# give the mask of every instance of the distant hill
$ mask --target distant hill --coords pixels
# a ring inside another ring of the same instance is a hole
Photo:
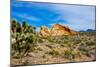
[[[79,31],[80,32],[96,32],[96,30],[90,29],[85,30],[87,31],[83,30]]]

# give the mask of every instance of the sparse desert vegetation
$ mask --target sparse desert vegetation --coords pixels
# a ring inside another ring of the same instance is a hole
[[[40,36],[42,35],[38,32],[36,32],[36,28],[28,24],[24,21],[23,23],[22,21],[22,24],[15,20],[12,20],[11,23],[12,23],[11,32],[11,57],[12,55],[11,64],[14,65],[26,65],[41,64],[58,63],[71,62],[88,61],[92,61],[96,60],[96,35],[95,37],[96,33],[97,32],[80,32],[76,35],[72,35],[56,36],[50,36],[46,37]]]

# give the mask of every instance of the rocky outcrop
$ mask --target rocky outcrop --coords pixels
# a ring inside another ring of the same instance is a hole
[[[51,32],[51,31],[48,27],[44,26],[42,26],[40,30],[40,33],[41,35],[47,37],[45,36],[50,36]]]
[[[71,29],[67,26],[65,26],[58,24],[57,24],[53,25],[53,26],[50,30],[49,28],[45,26],[41,27],[40,33],[41,35],[46,37],[47,36],[56,36],[69,35],[76,35],[77,33],[77,32]]]

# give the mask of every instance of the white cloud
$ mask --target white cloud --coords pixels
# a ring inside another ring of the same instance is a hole
[[[67,26],[68,26],[72,29],[77,31],[90,29],[95,29],[95,25],[96,24],[92,23],[91,24],[84,21],[80,21],[78,23],[76,19],[72,21],[76,21],[72,23],[70,20],[71,23],[65,23],[63,22],[58,24],[61,24]]]
[[[22,13],[24,14],[14,13],[13,12],[14,15],[21,18],[26,19],[33,21],[39,21],[41,20],[37,17],[26,14]]]
[[[77,31],[81,30],[94,29],[95,29],[95,7],[93,6],[84,6],[80,5],[82,6],[78,5],[68,5],[60,4],[62,5],[57,5],[53,4],[55,5],[51,7],[53,11],[54,11],[60,15],[61,17],[60,18],[58,17],[57,19],[63,18],[65,21],[66,22],[61,22],[60,24],[69,26],[73,29],[77,30]]]

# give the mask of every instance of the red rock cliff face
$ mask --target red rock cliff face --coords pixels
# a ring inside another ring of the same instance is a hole
[[[50,36],[51,32],[50,28],[49,30],[48,27],[44,26],[42,28],[41,26],[40,33],[41,35],[47,37],[45,36]]]
[[[54,26],[50,29],[47,28],[49,27],[41,27],[41,28],[40,32],[42,36],[56,36],[69,35],[76,35],[78,33],[76,31],[72,30],[67,26],[65,26],[58,24],[57,24],[53,25]]]

